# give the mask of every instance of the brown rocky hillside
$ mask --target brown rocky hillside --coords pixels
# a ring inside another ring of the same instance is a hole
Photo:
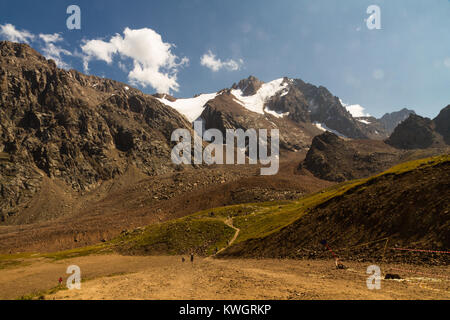
[[[386,141],[386,143],[396,148],[409,150],[414,149],[421,149],[446,146],[446,143],[441,133],[436,130],[437,129],[435,121],[413,114],[411,114],[408,118],[397,126],[391,136]],[[450,124],[448,117],[445,120],[445,112],[443,112],[440,119],[438,116],[439,130],[445,134],[447,134],[448,129],[446,129]]]
[[[87,76],[73,70],[67,71],[57,68],[54,62],[46,59],[27,45],[8,42],[0,42],[0,151],[3,155],[0,161],[0,216],[3,221],[16,214],[21,206],[25,204],[40,188],[43,176],[60,179],[77,191],[87,191],[98,186],[103,181],[108,180],[124,173],[129,165],[133,165],[146,175],[153,175],[174,171],[170,161],[171,144],[169,135],[177,128],[190,128],[190,124],[174,110],[164,105],[154,98],[144,94],[121,83],[92,76]]]
[[[308,152],[304,161],[300,164],[299,169],[307,169],[317,177],[325,180],[339,182],[355,179],[368,177],[381,172],[391,167],[395,164],[411,160],[418,159],[450,152],[450,147],[446,146],[416,150],[401,150],[393,147],[382,141],[372,140],[357,140],[343,139],[330,132],[326,132],[314,138],[311,147]]]
[[[346,259],[380,261],[388,238],[386,258],[392,261],[406,262],[449,263],[448,255],[423,253],[406,253],[391,248],[406,248],[448,251],[450,243],[450,162],[447,155],[438,162],[423,163],[413,170],[408,169],[408,164],[360,184],[356,184],[341,195],[336,196],[311,209],[300,219],[276,232],[262,238],[251,239],[234,245],[225,252],[224,256],[290,258],[323,258],[332,256],[321,243],[325,239],[339,256]]]

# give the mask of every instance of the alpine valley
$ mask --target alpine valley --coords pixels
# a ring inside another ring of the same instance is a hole
[[[139,260],[129,260],[123,270],[115,259],[155,256],[213,257],[217,259],[202,260],[206,269],[198,274],[199,279],[207,274],[207,263],[221,269],[217,281],[225,281],[232,289],[231,271],[221,262],[240,258],[308,260],[312,264],[332,256],[323,246],[324,240],[349,263],[365,262],[377,257],[388,263],[406,263],[419,266],[425,263],[448,266],[449,255],[404,254],[387,248],[424,248],[446,251],[450,243],[450,105],[444,107],[435,119],[427,119],[402,106],[379,119],[354,113],[355,106],[345,104],[325,87],[286,77],[267,82],[251,76],[216,92],[200,94],[191,98],[179,98],[166,94],[146,94],[127,84],[58,67],[28,45],[2,41],[0,45],[0,254],[0,270],[35,261],[74,259],[95,259],[99,255],[117,264],[114,270],[92,271],[92,277],[127,272],[141,272]],[[227,129],[278,129],[280,134],[279,173],[272,176],[260,176],[260,165],[176,165],[171,162],[172,132],[179,128],[193,131],[195,121],[201,121],[203,130],[219,129],[225,137]],[[245,262],[244,273],[253,269],[251,262]],[[190,298],[215,298],[211,295]]]

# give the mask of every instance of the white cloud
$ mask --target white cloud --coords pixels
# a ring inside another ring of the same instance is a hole
[[[357,118],[358,117],[368,117],[372,116],[370,114],[366,112],[364,107],[358,104],[351,105],[344,103],[341,99],[340,101],[341,103],[353,117]]]
[[[39,38],[41,38],[44,42],[48,43],[52,43],[59,42],[63,41],[63,40],[62,36],[58,33],[54,33],[56,34],[39,34]]]
[[[25,30],[17,30],[14,25],[10,24],[3,24],[5,25],[0,25],[0,34],[8,40],[14,42],[18,42],[27,43],[28,45],[29,41],[30,41],[34,39],[34,35],[29,32]]]
[[[201,58],[201,65],[206,67],[210,69],[214,72],[218,72],[219,70],[224,69],[231,71],[236,71],[240,69],[244,62],[243,62],[242,58],[237,61],[230,59],[227,61],[221,61],[221,59],[217,58],[215,54],[214,54],[209,50],[208,52],[204,54]]]
[[[86,43],[81,47],[82,51],[86,54],[85,61],[87,64],[90,60],[95,59],[104,61],[109,64],[111,64],[113,59],[113,54],[117,53],[117,49],[114,44],[100,40],[92,40],[84,42]],[[86,63],[86,70],[84,71],[88,71]]]
[[[39,38],[44,41],[45,45],[42,49],[44,56],[48,59],[54,60],[58,67],[66,69],[70,69],[69,65],[63,61],[62,56],[63,55],[71,56],[72,54],[70,51],[66,50],[61,47],[54,44],[54,43],[64,41],[61,35],[57,33],[54,34],[39,34]]]
[[[365,112],[365,108],[360,105],[356,104],[357,105],[349,105],[345,106],[347,110],[351,113],[353,117],[368,117],[372,116],[370,114]]]
[[[189,61],[186,57],[179,59],[171,50],[174,45],[163,42],[161,35],[160,35],[150,28],[136,29],[125,28],[123,35],[117,34],[107,42],[102,40],[93,40],[85,41],[81,48],[85,55],[84,60],[85,69],[88,69],[89,62],[93,60],[102,60],[109,64],[113,62],[114,55],[118,55],[122,59],[133,59],[133,70],[129,71],[128,78],[135,85],[140,85],[144,87],[151,86],[161,93],[169,93],[171,90],[178,91],[179,87],[177,80],[177,74],[180,66],[187,65]],[[118,67],[123,68],[124,64],[121,63]]]

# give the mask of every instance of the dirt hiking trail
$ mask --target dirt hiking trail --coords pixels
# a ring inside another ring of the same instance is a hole
[[[215,255],[217,255],[225,250],[231,246],[232,246],[235,241],[239,235],[240,231],[241,230],[233,225],[233,220],[234,219],[230,218],[226,220],[225,219],[225,224],[232,228],[236,231],[235,234],[232,239],[228,242],[227,246],[219,250]]]

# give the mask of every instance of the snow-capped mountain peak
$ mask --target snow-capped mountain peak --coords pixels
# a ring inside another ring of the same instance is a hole
[[[298,79],[281,78],[265,83],[255,77],[251,76],[240,81],[229,89],[224,89],[214,93],[203,94],[187,99],[178,99],[165,95],[154,95],[159,101],[173,108],[186,117],[191,123],[197,120],[205,121],[205,128],[235,128],[267,127],[290,128],[290,132],[286,131],[284,137],[289,137],[294,127],[306,137],[313,136],[317,132],[326,130],[348,138],[363,139],[370,137],[381,139],[385,136],[382,126],[377,123],[373,123],[374,118],[367,114],[363,106],[356,104],[351,105],[344,103],[324,87],[310,84]],[[302,142],[307,143],[307,138]],[[301,134],[297,134],[299,139]]]
[[[252,89],[257,92],[255,93],[248,89],[250,84],[246,83],[242,83],[242,89],[235,85],[231,90],[231,94],[235,97],[235,101],[249,111],[261,114],[267,113],[279,118],[286,116],[290,113],[279,113],[265,107],[266,102],[276,95],[281,93],[281,96],[288,94],[288,82],[283,78],[277,79],[267,83],[263,83],[251,76],[247,81],[257,82],[257,89],[252,82]],[[179,99],[170,99],[164,95],[157,97],[159,101],[173,108],[182,114],[191,122],[193,122],[201,116],[207,102],[217,97],[221,92],[216,93],[202,94],[193,98]]]
[[[250,111],[255,112],[260,114],[269,113],[274,113],[266,110],[265,107],[266,102],[271,98],[282,91],[288,89],[288,83],[282,78],[270,82],[264,83],[254,95],[248,96],[244,95],[242,89],[234,89],[230,92],[237,98],[237,102],[243,106]],[[278,116],[280,115],[275,112]]]

